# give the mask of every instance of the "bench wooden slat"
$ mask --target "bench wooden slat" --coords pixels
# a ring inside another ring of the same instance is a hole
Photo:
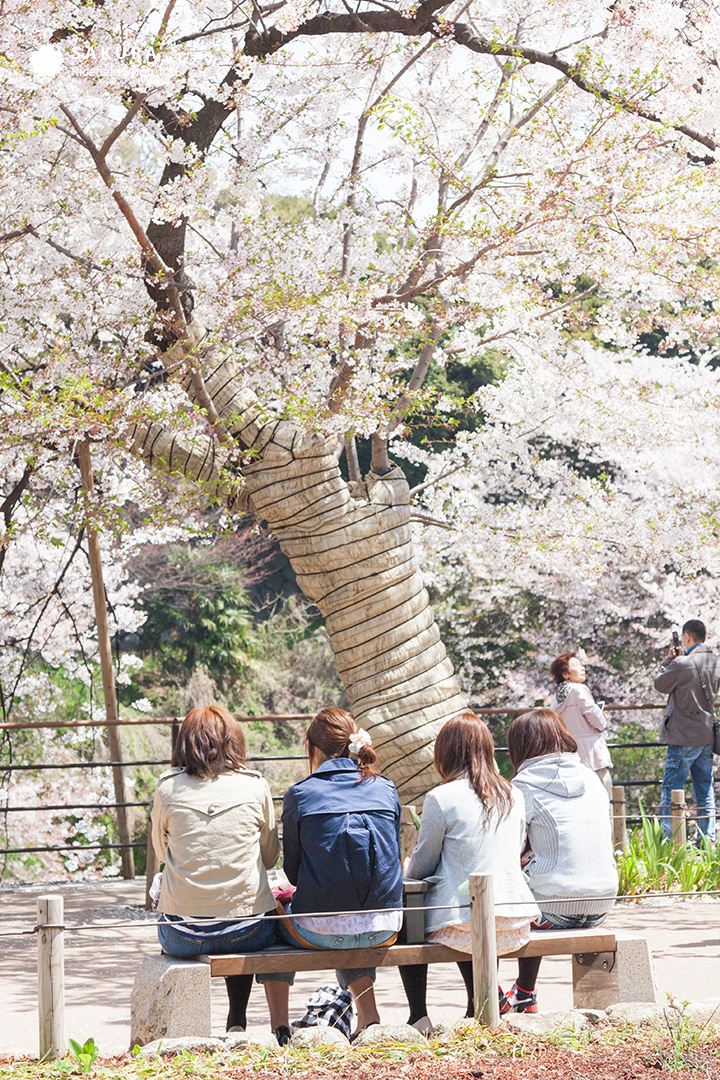
[[[196,958],[210,964],[212,977],[240,974],[275,973],[350,968],[398,966],[428,963],[450,963],[468,959],[468,954],[435,944],[398,945],[346,950],[308,950],[288,948],[272,948],[262,952],[203,956]],[[529,942],[520,950],[504,955],[508,957],[564,955],[598,952],[614,952],[616,947],[615,933],[603,930],[534,932]]]

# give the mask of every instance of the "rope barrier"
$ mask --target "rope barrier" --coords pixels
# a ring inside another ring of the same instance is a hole
[[[699,891],[651,891],[641,894],[624,894],[616,895],[546,898],[523,901],[497,901],[494,908],[506,906],[521,907],[540,907],[545,911],[548,907],[571,903],[610,901],[616,902],[639,901],[647,899],[693,897],[697,898],[720,897],[720,890],[703,890]],[[420,907],[409,907],[362,909],[338,912],[293,912],[282,915],[278,913],[238,917],[238,921],[256,918],[277,921],[289,918],[303,919],[312,918],[345,917],[392,912],[411,912],[439,910],[470,910],[471,903],[424,905]],[[54,924],[35,925],[32,929],[0,932],[0,938],[35,935],[41,930],[53,929],[68,932],[80,932],[88,930],[96,930],[156,927],[163,924],[160,918],[122,921],[110,923]],[[174,916],[172,921],[164,925],[215,923],[219,921],[232,921],[215,917],[192,917]]]

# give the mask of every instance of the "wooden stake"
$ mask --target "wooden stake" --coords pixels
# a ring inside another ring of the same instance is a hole
[[[682,846],[687,842],[685,789],[676,789],[671,792],[672,832],[673,845],[677,848]]]
[[[64,1008],[64,922],[63,897],[59,895],[38,896],[37,905],[38,947],[38,992],[39,1054],[40,1060],[56,1059],[65,1055]]]
[[[414,816],[416,809],[414,805],[401,806],[400,833],[400,841],[401,863],[403,866],[407,857],[411,855],[417,841],[418,834],[418,830],[415,824]]]
[[[150,815],[148,816],[147,831],[146,854],[146,876],[145,899],[145,910],[149,911],[152,910],[152,899],[150,896],[150,891],[155,875],[159,872],[160,864],[155,851],[152,838],[152,828]]]
[[[494,895],[492,875],[482,875],[472,874],[469,879],[469,889],[471,909],[471,932],[474,991],[474,1013],[476,1018],[491,1029],[497,1028],[500,1023],[497,972],[497,954],[495,930]]]
[[[108,621],[98,533],[92,522],[89,497],[94,493],[94,487],[89,440],[78,443],[77,451],[78,461],[85,493],[86,521],[86,530],[99,649],[106,719],[109,725],[107,729],[108,746],[112,762],[122,762],[122,752],[117,724],[118,714]],[[130,844],[132,838],[127,807],[119,805],[116,809],[119,841],[123,844]],[[115,803],[127,803],[122,764],[112,766]],[[120,848],[123,879],[135,878],[133,851],[132,847]]]
[[[625,851],[628,843],[627,822],[626,795],[624,786],[612,786],[612,799],[611,803],[613,826],[613,837],[615,850],[621,852]]]

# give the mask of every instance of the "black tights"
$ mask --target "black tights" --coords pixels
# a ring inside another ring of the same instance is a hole
[[[427,1015],[427,982],[428,964],[402,965],[399,969],[410,1010],[410,1015],[408,1023],[413,1024]],[[467,1016],[473,1016],[473,986],[472,961],[462,961],[457,964],[463,978],[468,996],[468,1007]]]
[[[253,983],[253,975],[235,975],[225,977],[229,1003],[229,1010],[227,1020],[226,1031],[233,1027],[240,1027],[245,1030],[247,1023],[247,1007]]]
[[[399,969],[410,1010],[408,1023],[412,1024],[427,1015],[427,981],[428,965],[403,965]],[[518,959],[518,986],[529,992],[534,991],[541,962],[541,957],[524,957]],[[456,962],[465,984],[467,995],[467,1010],[465,1015],[471,1018],[474,1014],[474,992],[472,960]]]

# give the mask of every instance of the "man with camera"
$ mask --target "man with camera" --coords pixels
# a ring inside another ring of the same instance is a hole
[[[682,643],[673,633],[673,643],[654,680],[655,689],[669,695],[660,734],[660,742],[667,745],[659,815],[664,837],[672,836],[671,813],[671,792],[684,787],[689,775],[692,781],[694,797],[697,806],[699,831],[714,842],[716,838],[716,816],[713,783],[714,701],[720,687],[720,658],[705,644],[706,628],[700,620],[692,619],[682,626]]]

